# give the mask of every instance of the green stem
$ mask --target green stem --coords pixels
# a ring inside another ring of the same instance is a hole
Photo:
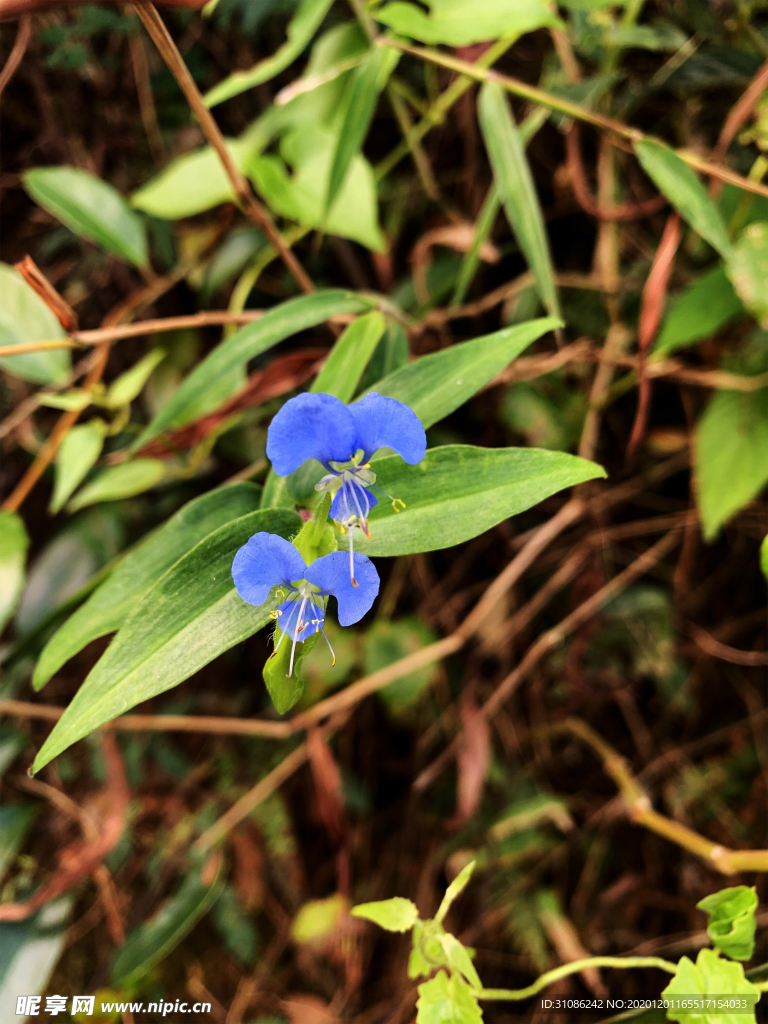
[[[326,491],[319,505],[315,515],[313,539],[313,543],[318,544],[327,523],[332,501],[332,494]]]
[[[376,179],[380,180],[390,172],[433,127],[441,123],[450,109],[472,85],[472,76],[463,75],[452,82],[448,87],[431,105],[419,123],[412,128],[409,139],[396,146],[375,168]],[[486,69],[502,56],[518,37],[505,36],[500,39],[483,54],[475,64],[468,66]],[[378,45],[399,45],[388,39],[379,37]]]
[[[596,956],[575,961],[561,966],[547,972],[526,988],[518,990],[494,989],[482,989],[475,992],[476,998],[492,1000],[521,1000],[531,997],[550,984],[570,975],[590,968],[603,967],[613,967],[623,969],[645,967],[654,967],[667,972],[673,975],[677,973],[677,965],[657,957],[624,957]]]
[[[632,143],[654,139],[641,130],[604,116],[540,88],[488,69],[479,61],[473,64],[444,53],[422,47],[412,46],[394,39],[379,37],[377,45],[391,46],[421,59],[451,69],[464,77],[456,80],[440,98],[444,99],[455,85],[462,83],[462,93],[469,84],[464,82],[467,77],[479,81],[494,81],[507,92],[609,132]],[[690,167],[701,174],[708,175],[752,193],[768,197],[768,187],[760,183],[754,182],[728,169],[715,164],[693,152],[683,149],[673,149],[674,153]],[[376,176],[379,180],[400,158],[393,160],[394,151],[376,167]],[[414,135],[419,137],[426,118],[414,128]],[[485,59],[491,54],[492,48],[483,55]],[[429,128],[430,124],[424,128],[425,133]]]

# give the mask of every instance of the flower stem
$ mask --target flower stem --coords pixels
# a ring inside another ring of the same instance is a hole
[[[677,965],[657,957],[624,957],[596,956],[575,961],[553,969],[540,976],[536,981],[526,988],[518,990],[496,989],[481,989],[475,991],[476,998],[494,1000],[522,1000],[534,995],[550,984],[571,974],[580,972],[591,967],[608,967],[625,968],[655,967],[674,975],[677,971]]]

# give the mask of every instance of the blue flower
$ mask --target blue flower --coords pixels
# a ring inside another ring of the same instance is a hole
[[[369,459],[382,447],[390,448],[413,466],[423,460],[426,450],[426,436],[421,422],[410,407],[393,399],[372,392],[349,407],[330,394],[304,393],[288,401],[273,418],[268,434],[266,451],[276,473],[286,477],[309,459],[317,459],[328,473],[316,486],[317,490],[334,493],[330,514],[344,532],[349,531],[352,553],[354,528],[359,528],[370,539],[368,517],[371,508],[378,504],[376,497],[368,490],[375,485],[376,475],[370,468]],[[390,500],[396,513],[406,506],[401,500],[379,490]]]
[[[277,588],[277,595],[284,599],[274,614],[282,634],[275,651],[287,634],[293,641],[290,663],[289,676],[292,672],[296,644],[321,631],[328,645],[335,663],[335,656],[323,628],[325,617],[326,599],[330,594],[337,599],[339,624],[347,626],[359,621],[371,607],[379,591],[379,576],[372,562],[365,555],[355,554],[353,573],[357,580],[354,586],[347,572],[347,556],[339,551],[320,557],[307,567],[298,549],[278,535],[262,532],[253,535],[236,553],[232,567],[232,575],[238,595],[249,604],[260,606],[266,602],[273,588]]]

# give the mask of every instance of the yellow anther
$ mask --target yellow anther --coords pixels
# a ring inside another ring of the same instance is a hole
[[[403,500],[395,497],[392,501],[392,507],[395,512],[398,513],[402,510],[396,506],[401,505],[403,510],[407,507]]]

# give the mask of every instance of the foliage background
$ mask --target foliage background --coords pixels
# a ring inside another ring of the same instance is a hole
[[[763,93],[768,34],[764,3],[666,0],[611,5],[587,0],[535,11],[521,35],[503,19],[529,9],[486,3],[433,5],[432,26],[338,0],[279,71],[213,108],[233,154],[316,286],[384,294],[390,323],[360,381],[367,387],[407,362],[547,313],[561,314],[564,328],[545,334],[474,396],[428,430],[429,443],[576,451],[604,466],[609,479],[577,488],[587,511],[562,528],[480,622],[471,641],[360,702],[326,744],[317,733],[284,782],[231,828],[218,857],[199,839],[270,771],[295,755],[296,740],[135,728],[117,732],[115,748],[92,736],[61,754],[32,782],[24,776],[51,727],[29,707],[6,718],[0,738],[3,903],[22,902],[76,865],[65,895],[22,923],[0,925],[0,992],[5,999],[15,956],[36,965],[40,992],[114,991],[129,998],[210,998],[218,1021],[412,1021],[417,992],[405,976],[406,945],[346,916],[346,904],[404,894],[431,915],[447,882],[472,854],[481,870],[450,918],[486,985],[522,986],[544,969],[587,952],[689,954],[707,941],[698,902],[724,881],[702,858],[629,820],[599,757],[563,721],[583,721],[627,759],[658,811],[732,850],[766,846],[765,582],[758,552],[768,527],[762,491],[768,477],[765,305],[768,200],[704,175],[697,191],[675,161],[565,116],[556,101],[632,126],[760,184],[768,167]],[[52,313],[30,314],[11,266],[29,253],[86,329],[144,318],[269,308],[301,293],[282,261],[267,258],[264,231],[236,207],[214,152],[187,158],[206,144],[181,91],[129,7],[82,5],[34,13],[24,57],[3,92],[1,345],[65,337]],[[88,494],[97,473],[120,465],[131,444],[222,336],[222,327],[196,326],[111,343],[97,403],[83,407],[68,461],[47,469],[20,507],[30,546],[6,534],[2,699],[65,707],[108,644],[98,638],[56,669],[40,695],[29,685],[46,641],[127,550],[190,500],[237,476],[265,484],[265,428],[283,400],[312,380],[335,335],[319,324],[215,380],[168,444],[151,441],[134,479]],[[561,493],[451,549],[378,560],[383,596],[360,627],[332,635],[339,661],[332,670],[318,647],[307,658],[302,713],[332,692],[456,632],[498,573],[569,498]],[[280,51],[297,7],[289,1],[222,0],[211,15],[167,9],[162,14],[201,93]],[[61,381],[70,354],[59,348],[0,360],[0,494],[9,501],[62,414],[38,389]],[[137,710],[145,714],[273,718],[260,675],[269,645],[263,630]],[[481,64],[493,39],[496,70],[553,97],[550,107],[480,88],[434,61],[403,54],[395,70],[375,51],[377,83],[345,114],[368,47],[369,16],[451,58]],[[527,668],[488,724],[478,710],[546,635],[661,538],[663,543],[624,587]],[[560,995],[657,993],[656,974],[568,978]],[[71,166],[108,183],[133,205],[111,209],[112,195],[32,169]],[[345,139],[351,169],[326,222],[324,192]],[[120,836],[102,862],[82,853],[113,813]],[[527,148],[510,156],[502,107],[508,100]],[[457,735],[459,755],[424,785],[424,774]],[[9,58],[19,22],[1,26],[2,57]],[[764,876],[746,871],[727,882],[755,884],[764,905]],[[297,101],[276,105],[284,89],[310,80]],[[419,142],[403,143],[403,124],[425,126]],[[757,963],[766,959],[764,916],[759,916]],[[628,220],[604,215],[619,203],[635,208]],[[490,1006],[486,1021],[511,1020],[510,1010]],[[142,926],[164,905],[166,928]],[[51,912],[55,938],[39,938]],[[486,227],[479,260],[470,250]]]

